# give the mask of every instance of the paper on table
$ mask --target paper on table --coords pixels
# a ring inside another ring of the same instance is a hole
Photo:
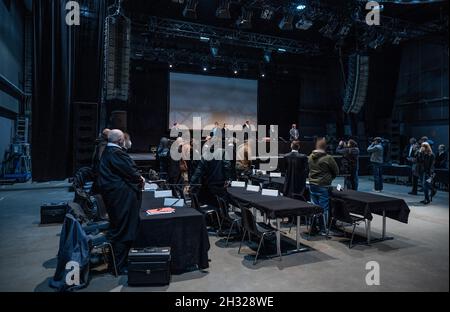
[[[146,210],[146,214],[149,215],[155,215],[166,214],[170,214],[175,212],[175,209],[169,207],[165,207],[163,208],[159,208]]]

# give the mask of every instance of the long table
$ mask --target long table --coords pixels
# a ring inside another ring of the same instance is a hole
[[[194,209],[189,207],[175,207],[175,212],[171,214],[165,214],[148,216],[146,210],[154,208],[160,208],[164,207],[164,198],[155,198],[153,192],[143,192],[142,203],[140,213],[140,223],[137,238],[134,243],[134,247],[171,247],[171,271],[175,273],[183,272],[192,267],[196,266],[200,269],[205,269],[209,267],[208,258],[208,251],[210,247],[209,239],[204,217],[201,213]]]
[[[281,250],[280,220],[285,217],[292,216],[296,216],[297,220],[296,237],[296,249],[288,253],[306,251],[306,248],[300,248],[300,216],[311,216],[320,214],[324,211],[321,207],[302,201],[280,196],[276,197],[263,195],[259,192],[255,192],[247,191],[245,188],[231,187],[227,189],[228,194],[235,200],[248,204],[262,212],[266,218],[272,219],[276,220],[276,225],[277,253],[281,260],[282,255]]]
[[[368,220],[367,227],[367,242],[368,244],[381,241],[393,239],[392,237],[386,237],[386,218],[393,219],[403,223],[408,223],[408,219],[410,211],[409,207],[403,199],[396,198],[375,194],[350,190],[338,191],[334,188],[332,192],[332,197],[340,199],[344,201],[344,203],[351,213],[361,215]],[[378,239],[372,240],[370,230],[371,222],[373,218],[373,214],[380,215],[383,217],[382,226],[382,237]]]

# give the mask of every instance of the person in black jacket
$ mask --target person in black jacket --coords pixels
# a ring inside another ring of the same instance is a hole
[[[306,181],[308,173],[308,160],[307,156],[299,152],[300,146],[300,141],[293,141],[291,145],[291,149],[292,151],[284,156],[286,167],[285,183],[284,185],[283,192],[284,196],[290,197],[303,196],[306,186]]]
[[[421,169],[421,179],[425,195],[425,199],[420,202],[425,205],[429,204],[432,200],[430,197],[430,193],[432,185],[432,181],[434,173],[434,169],[435,157],[433,153],[430,145],[426,142],[421,144],[421,148],[417,157],[417,162]]]
[[[170,156],[169,141],[166,137],[162,137],[164,138],[161,138],[160,143],[157,150],[156,157],[159,163],[159,177],[164,180],[168,178],[169,167],[170,161]]]
[[[99,175],[97,181],[100,192],[104,200],[111,224],[110,236],[118,269],[121,274],[126,274],[126,265],[128,252],[137,234],[139,222],[139,213],[141,202],[142,189],[145,183],[144,179],[141,175],[134,162],[128,154],[123,149],[125,139],[122,131],[118,130],[110,130],[108,137],[108,143],[103,153],[99,167]]]
[[[435,166],[436,169],[447,169],[448,165],[447,166],[448,158],[448,153],[446,150],[446,146],[442,144],[438,146],[438,154],[436,155]]]
[[[344,181],[345,188],[357,191],[358,189],[358,182],[359,160],[359,155],[360,153],[357,142],[351,139],[346,143],[343,141],[341,141],[338,146],[336,152],[343,156],[342,161],[342,167],[341,169],[344,174],[346,174]]]
[[[203,156],[191,178],[191,185],[197,185],[202,184],[202,187],[206,194],[204,202],[208,204],[217,205],[215,196],[225,197],[226,193],[225,188],[230,180],[231,176],[231,162],[225,159],[225,150],[218,148],[214,150],[214,158],[210,160],[206,160]]]

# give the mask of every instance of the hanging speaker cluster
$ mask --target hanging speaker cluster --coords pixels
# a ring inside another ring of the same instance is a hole
[[[127,101],[129,93],[129,76],[130,64],[131,42],[131,21],[121,13],[119,8],[115,14],[106,17],[105,26],[105,86],[106,100],[116,100]]]
[[[366,101],[369,79],[369,56],[365,55],[354,54],[349,57],[349,66],[346,90],[344,100],[344,105],[343,109],[345,113],[352,113],[356,114],[360,112]]]

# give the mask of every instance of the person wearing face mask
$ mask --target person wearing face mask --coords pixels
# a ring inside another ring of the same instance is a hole
[[[120,130],[114,129],[109,132],[108,137],[108,143],[103,153],[99,166],[99,174],[97,180],[97,184],[106,206],[110,221],[111,226],[110,235],[118,270],[122,274],[126,274],[127,255],[137,233],[139,222],[139,212],[141,201],[142,190],[145,183],[145,179],[141,175],[134,162],[128,154],[124,151],[125,141],[124,133]]]

